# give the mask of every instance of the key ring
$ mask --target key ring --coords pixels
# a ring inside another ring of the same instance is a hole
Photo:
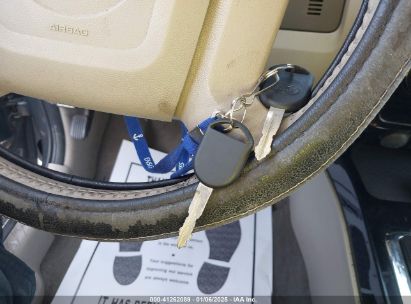
[[[282,70],[295,70],[296,67],[292,64],[285,64],[272,69],[265,72],[260,76],[255,86],[251,92],[241,95],[237,97],[232,101],[230,109],[225,113],[219,112],[213,113],[214,117],[228,118],[231,122],[231,127],[227,127],[224,131],[228,132],[233,129],[233,121],[237,119],[235,119],[234,114],[242,110],[243,114],[240,121],[242,124],[245,119],[247,112],[247,108],[253,104],[256,97],[267,90],[268,90],[275,86],[280,80],[278,73]],[[275,77],[275,81],[267,87],[260,89],[260,86],[269,79],[272,77]]]
[[[244,120],[247,112],[242,100],[239,99],[241,98],[237,98],[232,101],[231,105],[230,110],[224,113],[220,111],[217,111],[213,112],[212,117],[216,117],[220,119],[227,119],[231,122],[230,123],[228,127],[224,128],[223,132],[228,132],[232,130],[233,128],[234,121],[239,121],[242,123]],[[241,120],[239,120],[235,119],[234,114],[240,110],[244,110]]]
[[[227,118],[228,118],[232,121],[234,118],[234,114],[239,111],[243,110],[243,115],[240,121],[241,123],[244,121],[246,114],[247,110],[247,106],[245,106],[243,98],[240,96],[232,101],[230,110],[225,114]]]
[[[256,85],[251,93],[245,94],[243,95],[246,99],[251,97],[253,99],[250,101],[245,103],[244,105],[247,106],[251,105],[254,101],[255,97],[256,97],[267,90],[268,90],[275,86],[280,80],[280,78],[278,74],[280,70],[290,70],[294,71],[296,69],[295,65],[291,64],[285,64],[277,67],[271,70],[269,70],[265,72],[260,76]],[[260,90],[260,86],[269,79],[272,77],[275,77],[275,81],[270,85]]]

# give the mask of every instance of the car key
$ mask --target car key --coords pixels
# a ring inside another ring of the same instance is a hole
[[[188,211],[188,215],[179,231],[177,246],[179,248],[185,247],[188,240],[190,239],[197,220],[202,214],[214,188],[224,187],[232,183],[241,173],[252,150],[254,143],[251,133],[241,122],[235,120],[225,119],[219,119],[210,124],[202,139],[194,159],[194,170],[200,182],[196,190]],[[245,138],[243,141],[228,135],[227,128],[223,127],[228,125],[231,128],[238,129],[242,132]]]
[[[264,124],[261,137],[255,149],[255,156],[258,161],[263,159],[270,153],[272,141],[280,126],[284,116],[297,111],[307,104],[311,96],[311,91],[314,79],[311,73],[301,67],[289,64],[281,66],[281,65],[272,67],[270,70],[277,71],[277,79],[269,79],[261,84],[260,88],[259,97],[262,104],[269,109]]]

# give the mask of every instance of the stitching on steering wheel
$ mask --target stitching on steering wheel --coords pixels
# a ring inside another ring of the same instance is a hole
[[[0,167],[6,168],[17,174],[22,178],[28,179],[32,182],[39,183],[39,186],[48,186],[47,192],[53,191],[56,195],[62,195],[64,192],[73,197],[84,199],[96,197],[98,195],[100,199],[104,199],[106,200],[113,199],[117,200],[139,198],[143,196],[150,196],[165,193],[165,189],[171,191],[180,189],[198,182],[197,178],[194,176],[183,182],[173,185],[157,189],[143,190],[120,191],[100,190],[93,190],[77,186],[65,186],[68,184],[60,185],[52,180],[47,181],[45,177],[38,177],[35,175],[22,172],[19,167],[15,168],[14,165],[8,165],[4,159],[0,163]],[[355,37],[348,48],[343,58],[348,59],[352,50],[352,46],[357,44],[362,38],[366,28],[364,20],[371,19],[370,17],[375,10],[371,10],[372,6],[370,4],[362,18],[362,24],[358,30]],[[336,72],[333,72],[313,99],[315,101],[318,97],[321,90],[328,87],[335,77]],[[345,65],[345,61],[342,59],[333,71],[338,71]],[[298,137],[286,146],[288,146],[297,140],[299,137]],[[267,158],[267,159],[273,157],[273,152]],[[330,108],[323,112],[326,113]]]
[[[342,69],[345,65],[355,49],[357,48],[352,45],[358,45],[362,38],[365,32],[366,28],[366,24],[368,25],[372,18],[371,17],[376,9],[375,7],[372,11],[373,6],[369,5],[363,17],[363,21],[361,25],[356,33],[355,37],[347,49],[345,53],[342,57],[340,61],[333,71],[324,83],[324,85],[320,88],[315,96],[310,100],[308,104],[309,106],[298,116],[295,118],[297,119],[303,115],[321,96],[329,87],[335,79],[338,74]],[[293,144],[297,140],[300,138],[298,136],[294,139],[283,148],[285,148]],[[329,107],[323,110],[322,115],[326,113],[330,110],[334,103],[329,105]],[[272,151],[266,158],[267,159],[274,157],[277,151]],[[340,94],[336,96],[336,100],[342,96],[348,91],[346,90],[345,92],[341,92]],[[357,71],[364,66],[367,61],[366,59],[362,64],[361,67],[357,68]],[[369,18],[368,23],[363,22]],[[306,131],[311,129],[312,127],[311,125]],[[349,86],[352,84],[350,82]]]
[[[358,27],[357,31],[354,38],[346,49],[346,52],[342,55],[340,60],[333,70],[328,76],[320,88],[316,89],[316,93],[307,104],[300,110],[296,113],[290,115],[289,119],[284,120],[285,128],[287,128],[306,112],[315,102],[329,86],[333,81],[338,73],[346,63],[355,49],[354,45],[358,44],[362,37],[366,29],[366,24],[365,20],[369,19],[370,20],[374,14],[377,5],[378,5],[377,1],[371,1],[367,3],[367,8],[362,18],[363,19],[360,27]],[[284,129],[283,125],[281,128]]]
[[[294,190],[321,170],[335,158],[347,144],[353,141],[354,137],[364,126],[371,118],[372,114],[381,104],[383,99],[392,88],[388,87],[381,95],[376,103],[357,127],[349,136],[349,138],[341,144],[340,148],[332,155],[317,169],[308,176],[289,189],[274,197],[259,206],[251,208],[246,211],[231,217],[208,224],[199,226],[196,230],[214,226],[229,221],[231,221],[248,214],[254,212],[267,206],[274,200],[278,199]],[[97,193],[111,195],[115,194],[127,196],[132,196],[140,193],[147,196],[153,193],[153,191],[143,191],[139,190],[135,191],[128,191],[116,192],[110,191],[106,192],[102,191],[95,191],[75,186],[70,188],[70,191],[82,191],[85,195],[89,194],[93,196]],[[47,178],[39,178],[32,172],[13,167],[13,171],[21,176],[40,183],[40,185],[48,185]],[[367,11],[362,18],[363,23],[357,31],[355,39],[350,44],[343,57],[347,57],[349,52],[354,45],[358,43],[357,35],[361,34],[360,29],[364,30],[364,22],[371,12],[367,9]],[[193,184],[196,179],[191,177],[188,181],[172,186],[161,188],[164,190],[177,190],[185,184],[183,183]],[[408,58],[402,65],[400,71],[396,74],[395,79],[391,82],[390,86],[397,81],[400,74],[409,66],[410,61]],[[341,68],[343,60],[341,60],[325,83],[330,84],[335,77],[335,71]],[[167,233],[157,234],[153,237],[161,237],[175,234],[175,232],[171,232]],[[61,186],[51,183],[52,188],[64,189],[64,182]],[[376,46],[381,43],[380,37],[375,43],[374,48],[370,50],[371,55],[374,51]],[[330,111],[335,102],[327,107],[321,115]],[[361,69],[371,56],[368,56],[368,58],[362,62],[361,66],[357,67],[357,71]],[[347,92],[342,92],[336,96],[337,100]],[[352,81],[347,86],[347,88],[352,87]],[[314,127],[310,125],[306,130],[310,130]],[[142,237],[139,239],[148,239],[151,237]],[[11,168],[5,163],[2,164],[5,166]],[[0,166],[2,162],[7,162],[1,159]],[[385,22],[389,22],[389,17]],[[385,28],[382,33],[387,31]],[[354,78],[358,77],[357,73]],[[292,142],[296,142],[295,138]],[[325,84],[321,87],[324,88]],[[163,193],[159,191],[158,193]]]
[[[21,171],[18,167],[14,167],[14,164],[7,164],[5,160],[0,161],[0,169],[5,168],[9,173],[13,173],[18,176],[22,179],[27,179],[34,186],[48,186],[50,191],[56,190],[60,192],[55,194],[62,194],[65,192],[75,196],[72,197],[84,198],[85,195],[92,197],[98,195],[100,199],[109,199],[136,198],[147,196],[149,191],[149,195],[155,195],[164,193],[165,192],[160,190],[163,189],[172,188],[169,190],[174,190],[181,189],[174,185],[166,187],[150,189],[150,191],[145,190],[123,191],[95,190],[88,189],[75,186],[70,186],[66,187],[50,179],[46,179],[45,177],[39,177],[35,175],[27,174]],[[192,183],[188,182],[193,179],[191,178],[178,184],[179,185],[187,184],[185,186],[195,183],[195,181]],[[112,196],[110,197],[103,197],[105,196]],[[81,194],[77,196],[76,194]]]
[[[350,136],[333,155],[324,162],[320,167],[294,186],[280,194],[274,197],[270,200],[262,204],[257,207],[252,208],[244,212],[232,217],[230,217],[224,220],[214,222],[206,225],[198,226],[196,230],[205,228],[217,225],[221,223],[234,220],[244,216],[248,214],[253,213],[266,207],[270,205],[273,200],[279,199],[294,190],[314,176],[336,158],[336,157],[340,152],[353,138],[363,126],[367,123],[371,115],[374,111],[381,103],[381,102],[386,95],[392,85],[393,85],[404,70],[406,66],[410,64],[409,58],[402,66],[400,70],[396,75],[394,80],[390,84],[389,88],[386,89],[380,97],[378,101],[360,124],[356,129]],[[342,96],[342,94],[338,96]]]
[[[375,109],[377,109],[388,92],[407,66],[411,64],[409,57],[401,66],[395,77],[386,90],[381,95],[378,100],[354,131],[330,157],[320,165],[320,167],[302,180],[289,189],[288,189],[262,204],[256,207],[250,209],[235,216],[230,217],[223,220],[199,226],[195,228],[200,230],[209,227],[218,225],[223,222],[232,221],[239,218],[262,209],[270,205],[272,201],[280,199],[288,194],[310,179],[335,159],[338,154],[344,149],[346,145],[353,141],[353,137],[371,120],[370,118]],[[357,34],[355,38],[351,43],[344,57],[349,56],[348,53],[353,53],[351,48],[354,43],[358,44]],[[327,83],[327,87],[331,84],[335,77],[335,72],[333,72],[324,84],[324,87]],[[336,100],[348,93],[349,86],[350,88],[353,82],[350,82],[345,91],[336,96]],[[366,60],[362,62],[361,66],[357,67],[357,71],[363,68],[371,56],[367,56]],[[341,65],[346,65],[343,59],[334,70],[335,71],[341,69]],[[333,102],[322,114],[322,115],[330,111],[330,110],[334,104]],[[287,147],[294,143],[300,137],[297,137],[285,146]],[[363,20],[366,20],[365,15],[370,14],[370,10],[368,8],[367,11],[364,15]],[[365,27],[363,23],[360,28],[363,30],[362,35],[363,35]],[[312,129],[314,125],[310,125],[306,131]],[[319,96],[320,92],[323,92],[321,88],[315,97]],[[378,39],[378,42],[374,45],[376,46],[380,43],[381,39]],[[268,157],[274,157],[273,152]],[[384,29],[387,22],[391,19],[387,18]],[[374,52],[375,46],[371,52]],[[357,74],[354,78],[358,77]],[[391,14],[394,12],[394,9]],[[409,70],[408,66],[407,70]]]

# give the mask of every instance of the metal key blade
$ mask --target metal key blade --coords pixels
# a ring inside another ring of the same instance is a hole
[[[259,161],[263,159],[270,153],[272,141],[274,136],[277,132],[281,124],[282,119],[285,113],[285,110],[280,108],[270,107],[267,115],[264,124],[262,132],[262,136],[254,150],[256,159]]]
[[[196,220],[201,216],[210,197],[212,193],[213,189],[204,185],[200,182],[196,190],[193,198],[189,207],[188,214],[183,225],[179,230],[179,234],[178,238],[177,247],[180,248],[185,247],[188,240],[190,239],[195,226]]]

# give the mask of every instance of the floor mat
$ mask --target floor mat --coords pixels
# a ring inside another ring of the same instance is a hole
[[[145,302],[174,302],[179,300],[166,297],[185,296],[242,296],[246,297],[261,296],[270,296],[272,292],[272,226],[271,207],[256,214],[227,225],[210,230],[194,233],[187,247],[179,250],[176,246],[177,238],[172,238],[142,242],[111,242],[83,241],[57,292],[53,303],[135,304]],[[123,141],[110,181],[121,182],[128,181],[138,182],[156,180],[169,177],[165,175],[147,173],[138,161],[132,144],[128,141]],[[160,152],[151,151],[156,162],[164,155]]]

